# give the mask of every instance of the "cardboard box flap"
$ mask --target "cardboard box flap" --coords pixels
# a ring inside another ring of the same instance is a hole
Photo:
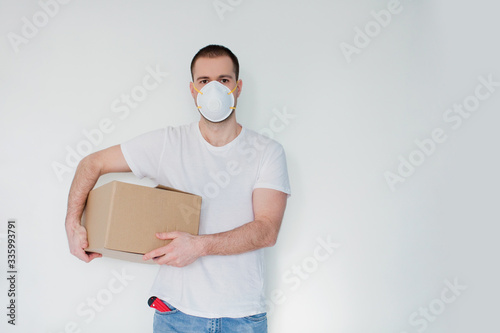
[[[160,189],[182,193],[192,195],[196,195],[188,192],[183,191],[170,187],[162,185],[158,185],[154,188]]]

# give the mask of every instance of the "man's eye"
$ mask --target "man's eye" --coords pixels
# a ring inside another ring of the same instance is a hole
[[[208,82],[208,80],[201,80],[200,83],[203,84],[207,84]]]
[[[230,81],[227,79],[221,79],[220,82],[223,83],[227,83]]]

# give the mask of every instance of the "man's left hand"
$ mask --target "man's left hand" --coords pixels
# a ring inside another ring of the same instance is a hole
[[[143,260],[153,259],[154,262],[161,265],[165,264],[176,267],[183,267],[189,265],[202,255],[201,243],[198,240],[199,236],[195,236],[185,232],[175,231],[171,232],[165,232],[157,233],[156,236],[159,239],[166,240],[171,239],[172,241],[167,245],[154,250],[144,255]]]

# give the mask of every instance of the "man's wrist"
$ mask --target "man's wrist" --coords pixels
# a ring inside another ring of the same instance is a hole
[[[198,253],[200,254],[200,258],[201,257],[209,255],[209,247],[210,249],[209,242],[209,235],[200,235],[196,238],[198,245]]]
[[[67,215],[65,222],[65,226],[67,230],[74,230],[80,226],[81,224],[80,219],[76,217],[68,216]]]

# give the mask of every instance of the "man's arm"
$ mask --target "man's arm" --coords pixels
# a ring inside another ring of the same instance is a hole
[[[209,255],[229,255],[238,254],[259,249],[265,247],[273,246],[276,242],[286,206],[287,194],[276,190],[262,188],[254,189],[252,200],[255,220],[232,230],[220,233],[214,234],[195,236],[187,233],[175,231],[173,232],[157,233],[157,237],[161,239],[172,239],[172,242],[165,246],[154,250],[144,255],[144,260],[159,257],[153,260],[159,264],[164,264],[179,267],[185,266],[193,262],[199,257]]]
[[[83,250],[88,247],[88,242],[86,229],[81,224],[81,219],[88,195],[101,175],[112,172],[130,172],[131,170],[126,162],[119,145],[117,145],[94,153],[81,160],[78,166],[69,192],[67,212],[65,226],[71,253],[83,261],[88,262],[102,255],[95,253],[87,253]]]

